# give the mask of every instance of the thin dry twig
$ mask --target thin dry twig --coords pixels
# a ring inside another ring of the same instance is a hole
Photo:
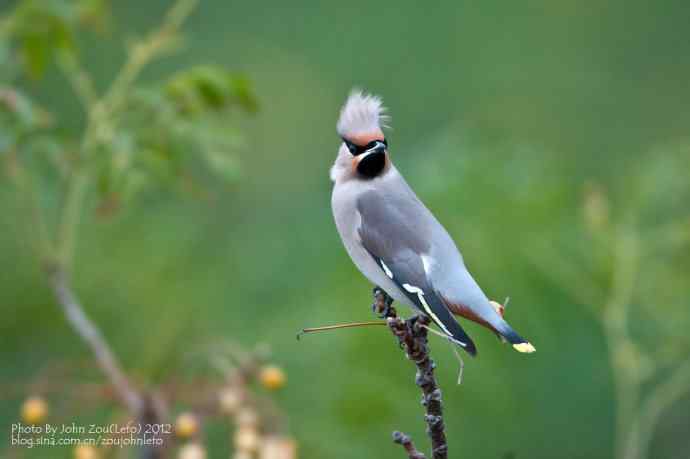
[[[306,334],[324,331],[336,330],[337,329],[354,328],[370,326],[386,326],[388,323],[381,321],[368,321],[364,322],[358,322],[348,323],[317,327],[305,328],[298,332],[296,337],[298,341],[302,336]]]

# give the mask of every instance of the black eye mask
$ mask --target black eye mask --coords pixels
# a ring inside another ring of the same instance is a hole
[[[387,139],[379,140],[375,140],[370,142],[364,146],[359,146],[351,142],[344,138],[341,138],[346,145],[348,149],[353,156],[357,156],[376,146],[377,142],[382,142],[387,148],[388,146]]]

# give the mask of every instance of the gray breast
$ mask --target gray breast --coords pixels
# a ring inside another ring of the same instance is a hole
[[[408,306],[413,306],[407,297],[390,279],[362,245],[359,231],[362,224],[362,218],[356,204],[361,196],[372,191],[377,192],[381,189],[373,186],[375,181],[357,181],[353,180],[335,184],[332,196],[332,208],[337,229],[345,247],[352,260],[357,267],[371,283],[383,288],[387,293],[397,301]],[[385,181],[383,178],[376,181]]]

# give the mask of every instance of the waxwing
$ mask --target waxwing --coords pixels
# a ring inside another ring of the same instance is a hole
[[[503,307],[489,300],[467,270],[460,252],[447,232],[412,190],[390,160],[388,144],[383,132],[387,119],[381,98],[355,90],[350,94],[341,111],[336,130],[342,141],[330,175],[334,185],[332,196],[332,208],[337,229],[348,253],[356,266],[369,280],[398,302],[409,306],[428,316],[448,338],[472,355],[476,355],[476,346],[453,315],[460,316],[478,323],[490,329],[520,352],[535,352],[534,346],[517,334],[503,318]]]

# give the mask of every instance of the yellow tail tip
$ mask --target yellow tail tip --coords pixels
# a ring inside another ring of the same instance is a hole
[[[524,343],[513,344],[513,348],[517,351],[523,353],[531,353],[536,352],[536,349],[531,343],[527,342],[522,342]]]

